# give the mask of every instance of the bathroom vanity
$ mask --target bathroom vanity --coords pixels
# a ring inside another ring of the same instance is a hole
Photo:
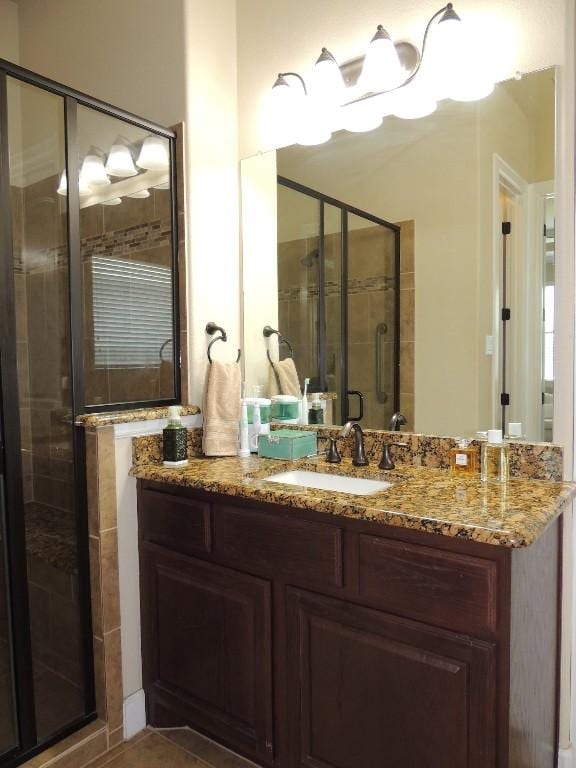
[[[298,469],[390,480],[394,485],[378,494],[360,496],[268,482],[267,477],[288,467],[283,462],[230,459],[192,459],[187,470],[171,470],[150,463],[133,467],[138,485],[144,682],[149,724],[160,727],[189,725],[261,765],[282,768],[495,768],[553,768],[557,746],[557,728],[561,510],[573,494],[572,484],[518,479],[501,488],[486,488],[476,479],[453,480],[446,471],[403,467],[385,474],[373,466],[358,471],[348,460],[334,470],[318,460],[298,462]]]

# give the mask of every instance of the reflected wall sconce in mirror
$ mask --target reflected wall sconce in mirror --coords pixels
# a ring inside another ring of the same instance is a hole
[[[272,88],[268,118],[274,144],[280,146],[291,144],[314,145],[329,140],[333,132],[342,128],[354,132],[372,131],[381,124],[384,116],[393,115],[406,119],[415,119],[434,113],[438,100],[449,98],[459,101],[474,101],[488,96],[494,88],[495,78],[491,70],[491,58],[481,46],[486,37],[469,28],[456,12],[451,2],[430,17],[425,28],[421,49],[408,42],[395,42],[383,26],[379,24],[365,54],[340,65],[329,49],[323,48],[307,81],[297,72],[280,72]]]

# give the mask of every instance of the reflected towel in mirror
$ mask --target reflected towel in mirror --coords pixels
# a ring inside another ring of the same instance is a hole
[[[292,395],[299,398],[301,397],[301,392],[298,375],[293,358],[287,358],[281,361],[270,362],[268,389],[269,389],[269,397],[280,394],[287,395]]]
[[[241,367],[237,362],[227,363],[214,360],[208,367],[205,386],[203,404],[203,451],[206,456],[231,456],[236,455],[238,447],[238,434],[241,409]]]

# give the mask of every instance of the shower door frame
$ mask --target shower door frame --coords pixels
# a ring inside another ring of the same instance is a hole
[[[320,387],[321,391],[326,391],[326,318],[325,295],[325,235],[324,206],[329,205],[340,210],[340,248],[341,260],[340,281],[341,316],[340,329],[340,374],[341,402],[340,412],[342,424],[350,420],[349,395],[354,393],[348,389],[348,262],[349,258],[348,235],[348,215],[355,215],[391,230],[395,236],[394,265],[395,274],[394,285],[395,300],[394,315],[394,360],[393,379],[394,383],[393,412],[399,411],[400,395],[400,255],[400,242],[401,230],[400,226],[278,174],[277,179],[278,184],[316,199],[319,203],[319,288],[318,311],[319,318],[318,333]]]
[[[170,147],[174,380],[174,398],[87,406],[84,399],[83,318],[83,286],[80,244],[80,203],[78,185],[68,184],[66,214],[69,297],[69,323],[71,398],[73,423],[80,414],[180,403],[181,396],[180,363],[177,203],[175,132],[4,60],[0,59],[0,411],[3,448],[0,452],[0,471],[4,471],[4,502],[6,530],[8,613],[8,630],[11,642],[17,745],[0,755],[0,768],[14,768],[96,719],[96,706],[88,534],[88,513],[85,456],[85,427],[73,424],[72,429],[74,468],[73,507],[75,511],[79,598],[84,672],[84,714],[45,739],[39,740],[36,727],[34,682],[33,677],[21,451],[15,308],[15,290],[13,268],[12,212],[9,155],[7,82],[9,77],[62,97],[64,124],[64,148],[67,179],[77,178],[79,169],[77,115],[79,105],[135,125],[167,139]]]

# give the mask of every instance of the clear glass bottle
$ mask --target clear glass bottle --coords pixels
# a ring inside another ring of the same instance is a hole
[[[457,446],[450,451],[450,470],[453,475],[472,475],[477,473],[479,469],[479,455],[478,448],[471,445],[471,440],[466,438],[457,438]]]
[[[503,442],[501,430],[488,430],[486,443],[482,446],[481,463],[481,480],[485,482],[497,482],[504,483],[508,481],[509,475],[509,446]]]

